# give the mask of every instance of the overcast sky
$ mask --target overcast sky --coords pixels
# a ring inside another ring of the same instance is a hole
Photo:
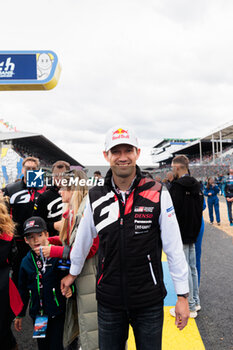
[[[105,164],[102,154],[105,132],[115,124],[132,126],[138,135],[142,151],[140,164],[152,164],[150,152],[156,140],[168,137],[186,138],[203,136],[211,130],[233,119],[233,0],[227,0],[139,0],[66,0],[41,0],[37,2],[29,0],[11,0],[10,4],[1,5],[0,31],[1,35],[1,50],[51,50],[57,53],[62,70],[59,82],[56,88],[50,91],[0,92],[0,117],[14,125],[18,130],[41,133],[83,164]]]

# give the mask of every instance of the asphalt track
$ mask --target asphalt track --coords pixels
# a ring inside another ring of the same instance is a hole
[[[174,300],[174,291],[169,279],[169,274],[166,283],[168,294],[165,301],[165,317],[163,339],[163,350],[200,350],[204,349],[209,350],[233,350],[233,237],[228,235],[220,229],[206,223],[202,247],[202,270],[200,290],[200,296],[202,309],[195,320],[190,320],[186,329],[182,331],[178,331],[174,325],[174,319],[169,314],[169,310]],[[32,350],[37,349],[36,343],[32,338],[32,326],[30,318],[26,317],[24,320],[22,333],[16,335],[20,350]],[[130,331],[128,350],[136,350],[132,332]],[[166,271],[166,260],[164,256],[163,264]]]

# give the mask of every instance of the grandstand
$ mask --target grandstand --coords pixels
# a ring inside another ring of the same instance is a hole
[[[170,165],[173,157],[180,154],[184,154],[190,159],[191,171],[193,175],[200,179],[213,175],[222,174],[228,174],[229,168],[233,166],[233,121],[232,121],[220,127],[219,127],[203,137],[194,139],[165,139],[162,141],[156,143],[151,152],[152,156],[153,162],[159,164],[159,169],[155,172],[162,175],[170,169]]]
[[[45,137],[39,134],[26,132],[0,132],[0,149],[1,153],[0,162],[0,182],[1,187],[20,178],[21,176],[23,158],[30,156],[34,156],[39,158],[42,168],[47,171],[50,171],[52,164],[58,160],[64,160],[70,163],[73,168],[83,168],[83,165],[66,153]]]
[[[184,148],[185,147],[190,145],[191,143],[196,141],[198,139],[183,139],[171,138],[167,138],[157,142],[153,148],[151,153],[152,157],[153,163],[158,163],[160,166],[164,164],[167,164],[169,160],[173,159],[173,154],[177,151]]]

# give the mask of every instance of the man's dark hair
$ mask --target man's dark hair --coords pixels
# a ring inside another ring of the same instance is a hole
[[[101,177],[101,172],[98,170],[94,172],[94,175],[100,175]]]

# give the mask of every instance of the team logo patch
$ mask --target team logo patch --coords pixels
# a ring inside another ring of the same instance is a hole
[[[29,221],[26,225],[26,229],[30,227],[34,227],[35,223],[35,220],[31,220],[33,221]]]
[[[140,213],[145,212],[152,212],[154,208],[155,207],[149,207],[139,206],[135,206],[134,211],[135,212],[140,212],[138,213],[142,212]]]
[[[167,210],[166,208],[167,213],[172,212],[170,211],[174,210],[174,207],[173,206],[169,207]]]

